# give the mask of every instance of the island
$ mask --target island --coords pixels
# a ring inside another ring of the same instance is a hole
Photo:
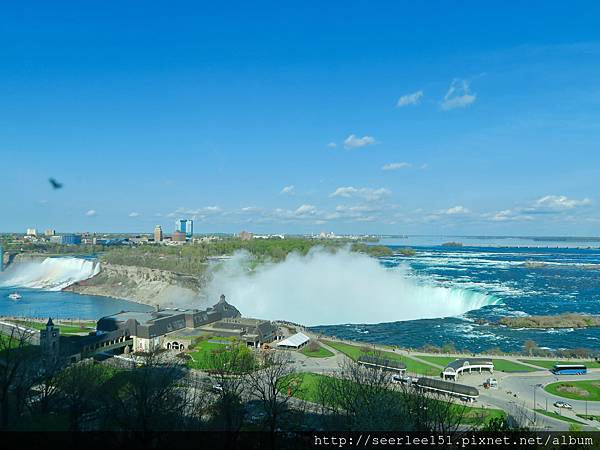
[[[600,315],[592,315],[572,313],[563,313],[565,314],[556,315],[516,317],[503,317],[497,323],[512,328],[534,328],[538,329],[543,328],[583,328],[596,327],[600,326]]]

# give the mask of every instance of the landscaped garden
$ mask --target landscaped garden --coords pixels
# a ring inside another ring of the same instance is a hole
[[[504,359],[499,359],[493,358],[494,370],[510,373],[511,372],[531,372],[536,370],[531,367],[508,360]],[[426,361],[445,367],[451,362],[457,359],[457,357],[437,356],[431,356],[427,355],[423,356],[418,355],[417,357]]]
[[[600,381],[589,380],[591,381],[581,380],[583,381],[568,381],[553,383],[544,387],[546,391],[554,395],[575,400],[600,401]]]
[[[433,366],[406,356],[391,352],[374,350],[375,349],[365,346],[358,346],[335,341],[323,341],[324,343],[340,352],[345,354],[352,359],[356,360],[362,355],[377,355],[383,358],[403,362],[406,366],[407,373],[411,374],[415,374],[433,376],[439,375],[440,371],[439,368]]]

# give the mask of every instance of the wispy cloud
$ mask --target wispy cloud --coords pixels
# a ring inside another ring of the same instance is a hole
[[[288,185],[290,186],[285,186],[280,192],[280,194],[291,194],[294,192],[295,188],[295,186],[293,185]]]
[[[417,105],[420,103],[421,99],[423,96],[423,92],[424,91],[420,90],[415,92],[401,96],[398,100],[396,106],[398,107],[402,107],[412,105]]]
[[[440,105],[440,108],[445,111],[465,107],[473,103],[476,99],[476,94],[470,91],[470,82],[466,80],[454,79],[449,88]]]
[[[451,215],[467,214],[471,212],[469,209],[461,205],[456,205],[458,206],[451,207],[447,209],[439,211],[440,214]]]
[[[304,204],[300,206],[293,212],[297,215],[301,215],[299,216],[313,214],[316,212],[316,208],[314,205]]]
[[[548,195],[541,197],[527,205],[502,210],[495,212],[484,214],[484,218],[495,222],[516,221],[534,221],[536,216],[543,215],[546,217],[553,215],[559,217],[563,220],[565,219],[565,213],[573,211],[577,209],[593,204],[590,198],[577,199],[573,199],[563,195]]]
[[[129,215],[129,217],[135,218],[133,217],[139,217],[140,215],[140,213],[136,212],[132,212]]]
[[[327,145],[328,148],[335,148],[337,147],[337,143],[333,142],[329,142]]]
[[[97,215],[97,211],[93,209],[88,210],[85,214],[85,216],[91,217]]]
[[[532,206],[532,209],[558,211],[569,210],[577,207],[591,205],[591,201],[588,197],[580,200],[569,198],[563,195],[558,196],[556,195],[547,195],[536,200]]]
[[[354,134],[350,134],[344,141],[344,146],[346,149],[359,148],[375,144],[376,142],[375,138],[371,136],[366,135],[362,137],[358,137]]]
[[[356,197],[361,198],[372,201],[381,199],[387,197],[391,195],[391,190],[384,188],[358,188],[350,186],[345,187],[341,187],[337,188],[334,192],[330,194],[330,197],[336,197],[351,198]]]
[[[406,162],[400,162],[396,163],[391,163],[384,165],[381,169],[385,171],[393,171],[411,167],[411,164],[410,164]]]

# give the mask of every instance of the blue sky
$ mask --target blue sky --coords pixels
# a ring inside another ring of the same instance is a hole
[[[600,5],[596,2],[369,2],[137,2],[54,2],[4,5],[0,23],[0,164],[3,170],[0,197],[0,231],[24,231],[25,227],[54,228],[60,231],[151,231],[156,223],[170,232],[177,217],[195,218],[197,232],[303,232],[444,234],[599,235],[600,205],[597,184],[600,173]],[[54,192],[47,180],[51,175],[66,185]]]

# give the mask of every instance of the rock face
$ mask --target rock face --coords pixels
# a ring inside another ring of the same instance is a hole
[[[91,295],[99,295],[129,300],[154,306],[158,305],[166,307],[185,307],[193,305],[198,308],[198,303],[204,300],[201,294],[201,280],[197,277],[166,271],[141,267],[109,264],[102,264],[100,272],[92,278],[73,284],[64,290]]]

